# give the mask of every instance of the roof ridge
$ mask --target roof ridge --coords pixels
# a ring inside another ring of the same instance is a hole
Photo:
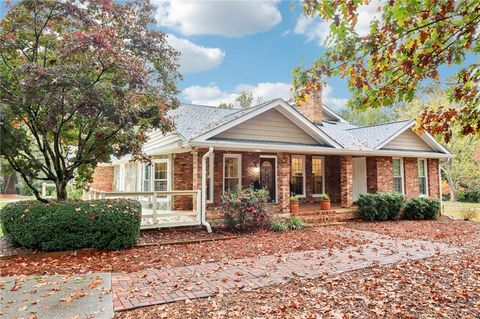
[[[408,120],[393,121],[377,124],[368,125],[364,126],[360,126],[352,128],[344,129],[347,130],[352,130],[366,128],[380,126],[393,124],[405,122],[413,122],[414,120],[415,119],[410,119]]]
[[[244,109],[230,108],[232,109],[220,108],[219,106],[215,106],[209,105],[199,104],[187,103],[181,102],[180,105],[189,106],[202,107],[218,109],[223,110],[229,110],[240,111]]]

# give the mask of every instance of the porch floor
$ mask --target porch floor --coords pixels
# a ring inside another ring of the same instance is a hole
[[[191,211],[174,210],[170,211],[157,211],[156,221],[154,221],[152,210],[142,208],[142,214],[141,229],[158,228],[168,227],[185,226],[191,226],[199,224],[196,213]]]

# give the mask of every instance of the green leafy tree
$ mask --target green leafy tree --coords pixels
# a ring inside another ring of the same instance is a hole
[[[385,123],[394,120],[393,114],[391,109],[368,109],[364,111],[353,110],[349,108],[345,108],[340,111],[339,115],[350,123],[356,125],[372,125],[376,124]]]
[[[233,108],[233,104],[232,103],[222,102],[224,101],[220,102],[218,107],[224,109],[231,109]]]
[[[243,91],[237,96],[235,101],[239,104],[241,108],[246,109],[251,107],[254,100],[253,93],[251,92],[245,91]]]
[[[362,110],[412,101],[422,81],[432,79],[439,80],[439,66],[458,64],[461,68],[448,84],[448,95],[451,103],[448,107],[424,110],[419,121],[420,127],[434,134],[440,133],[447,141],[451,136],[453,127],[458,126],[462,135],[479,134],[480,126],[480,63],[476,62],[469,64],[465,62],[467,54],[480,54],[479,26],[480,22],[480,2],[476,0],[394,0],[382,2],[378,9],[382,18],[371,21],[368,35],[361,35],[356,31],[359,9],[363,5],[369,4],[371,0],[305,0],[303,4],[304,14],[313,17],[318,16],[330,25],[330,34],[327,40],[328,49],[310,66],[293,69],[293,85],[295,89],[295,97],[300,104],[328,77],[337,76],[348,79],[348,85],[352,94],[349,104],[353,109]]]
[[[148,131],[155,128],[164,131],[171,130],[172,122],[166,115],[167,111],[178,104],[176,83],[180,76],[177,71],[178,52],[168,45],[165,34],[147,27],[154,22],[152,1],[127,1],[121,4],[111,0],[99,0],[79,1],[25,0],[9,6],[8,11],[0,23],[0,70],[1,142],[0,153],[31,189],[39,200],[44,202],[34,184],[39,181],[55,182],[58,201],[67,199],[66,185],[78,172],[81,180],[90,181],[93,168],[100,162],[109,162],[111,155],[120,156],[132,152],[136,158],[144,157],[140,147],[146,140]]]

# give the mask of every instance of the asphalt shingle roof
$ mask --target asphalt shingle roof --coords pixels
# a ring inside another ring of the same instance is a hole
[[[268,101],[248,109],[225,109],[209,106],[189,104],[182,104],[176,109],[169,111],[167,114],[173,118],[177,132],[187,139],[192,139],[221,125],[249,113],[272,101]],[[411,124],[412,120],[359,127],[343,122],[324,121],[318,128],[346,149],[361,150],[366,150],[373,149],[400,130]]]

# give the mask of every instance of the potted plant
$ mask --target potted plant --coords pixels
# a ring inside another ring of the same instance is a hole
[[[324,193],[325,194],[321,194],[319,198],[320,200],[320,209],[323,210],[330,210],[331,208],[331,201],[329,195]]]
[[[299,211],[299,200],[297,196],[295,195],[291,195],[290,198],[290,212],[293,213],[298,213]]]

